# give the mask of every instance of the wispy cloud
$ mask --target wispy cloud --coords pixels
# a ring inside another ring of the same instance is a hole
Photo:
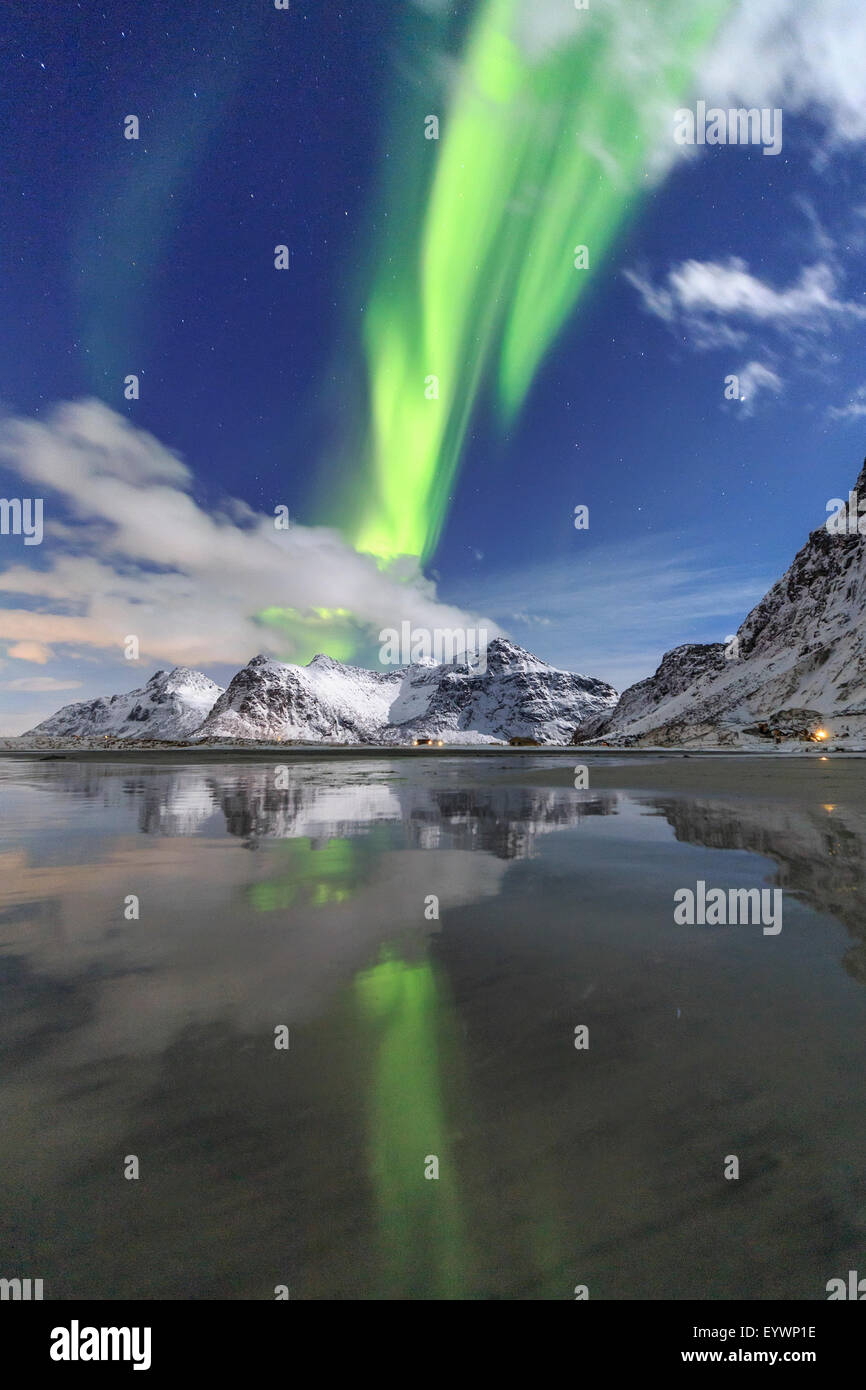
[[[514,638],[560,667],[608,680],[620,690],[654,671],[664,651],[685,642],[724,640],[778,576],[721,556],[709,557],[704,539],[696,534],[685,543],[681,536],[661,535],[622,545],[594,549],[584,560],[555,562],[482,579],[476,599],[508,628]]]
[[[55,657],[52,649],[41,643],[30,641],[20,641],[7,648],[7,656],[11,658],[40,665],[45,665]]]
[[[61,691],[81,688],[83,682],[75,680],[67,680],[46,676],[40,677],[35,676],[31,677],[21,677],[6,681],[0,682],[0,690],[30,693],[37,693]]]
[[[744,261],[733,257],[725,262],[705,262],[688,260],[671,269],[660,286],[634,271],[626,269],[625,276],[637,288],[647,311],[668,322],[698,318],[739,319],[753,323],[801,327],[826,331],[834,319],[866,320],[866,305],[840,298],[837,293],[836,274],[829,265],[821,263],[805,268],[796,282],[786,288],[778,289],[750,273]]]
[[[829,418],[836,420],[854,420],[866,417],[866,382],[856,389],[852,396],[845,405],[838,407],[831,406],[827,413]]]

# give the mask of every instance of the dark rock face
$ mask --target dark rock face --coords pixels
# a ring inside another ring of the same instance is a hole
[[[777,711],[770,715],[768,722],[771,726],[778,727],[785,730],[792,730],[802,728],[812,729],[821,728],[824,723],[824,717],[819,711],[795,707]]]
[[[700,677],[711,671],[721,671],[725,668],[724,643],[684,644],[665,653],[654,675],[630,687],[622,694],[614,711],[589,720],[575,732],[575,742],[584,742],[591,738],[602,737],[610,730],[643,717],[673,697],[687,690]]]
[[[813,531],[786,572],[747,616],[738,632],[742,655],[760,654],[797,641],[804,653],[821,651],[825,644],[824,628],[837,629],[840,622],[856,620],[862,611],[853,607],[863,595],[865,535],[831,533],[825,524]],[[853,490],[866,504],[866,465],[865,461]],[[794,619],[793,631],[787,626]]]

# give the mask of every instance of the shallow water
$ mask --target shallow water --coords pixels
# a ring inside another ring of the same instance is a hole
[[[827,1280],[866,1267],[864,822],[854,808],[713,793],[711,769],[700,793],[550,785],[551,760],[437,759],[293,763],[284,788],[268,763],[202,766],[0,761],[0,995],[1,999],[0,1277],[43,1278],[46,1298],[273,1298],[281,1285],[295,1298],[572,1298],[579,1284],[595,1299],[824,1299]],[[676,925],[673,893],[702,879],[710,886],[783,889],[783,928]],[[575,1048],[575,1029],[584,1025],[590,1046]],[[274,1047],[278,1028],[288,1028],[288,1049]],[[140,1177],[123,1176],[134,1154]]]

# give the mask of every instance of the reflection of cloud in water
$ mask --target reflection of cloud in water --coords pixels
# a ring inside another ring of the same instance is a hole
[[[198,840],[195,855],[181,838],[143,855],[137,842],[122,841],[100,860],[97,873],[90,865],[32,867],[21,852],[0,856],[4,953],[18,961],[15,985],[38,1011],[42,977],[64,981],[65,991],[79,994],[74,1042],[64,1038],[65,1054],[158,1052],[181,1030],[221,1016],[240,1032],[266,1032],[279,1022],[292,1024],[318,1013],[331,993],[377,959],[382,944],[398,941],[404,951],[417,950],[441,924],[424,918],[425,895],[437,893],[442,914],[499,893],[507,865],[493,856],[453,851],[392,850],[368,858],[366,881],[356,884],[349,900],[321,902],[312,913],[308,897],[277,911],[263,911],[253,895],[282,877],[282,860],[248,855],[222,841]],[[124,921],[124,900],[133,891],[140,896],[141,920]],[[56,1043],[57,1020],[45,1018],[44,1046]],[[33,1015],[21,1020],[29,1032],[34,1026]]]
[[[52,789],[100,800],[107,810],[128,802],[148,839],[111,834],[115,819],[108,816],[93,864],[31,864],[23,847],[0,857],[5,954],[19,962],[19,987],[26,992],[41,977],[63,980],[79,994],[75,1050],[158,1051],[181,1029],[221,1016],[242,1032],[313,1016],[330,994],[376,960],[383,943],[414,955],[442,924],[424,919],[425,898],[437,893],[442,914],[500,894],[509,859],[530,856],[538,836],[635,806],[624,794],[501,785],[476,786],[366,777],[342,783],[330,768],[321,782],[299,776],[285,792],[274,789],[272,768],[228,769],[223,774],[168,770],[142,775],[87,766],[50,769]],[[643,795],[669,821],[678,840],[714,848],[748,850],[778,863],[777,884],[817,910],[834,913],[861,941],[866,935],[863,907],[866,871],[866,827],[861,816],[776,803]],[[232,841],[197,835],[194,854],[184,839],[196,814],[215,831],[222,821]],[[845,960],[853,975],[866,979],[866,946],[858,943]],[[123,901],[132,892],[141,898],[141,921],[124,921]]]
[[[77,852],[74,861],[45,863],[23,843],[0,857],[0,912],[7,959],[16,961],[16,987],[28,1004],[18,1018],[30,1030],[41,1005],[56,1013],[41,1029],[39,1046],[50,1049],[65,1026],[51,982],[62,982],[75,1040],[63,1037],[66,1056],[157,1053],[184,1029],[220,1018],[241,1032],[257,1033],[314,1016],[337,989],[377,961],[383,945],[396,945],[408,958],[417,958],[448,912],[499,895],[510,858],[530,855],[537,835],[616,810],[616,795],[500,786],[470,789],[456,782],[439,786],[361,774],[349,779],[330,768],[296,776],[286,790],[275,789],[272,767],[218,770],[136,770],[47,764],[35,780],[40,789],[95,803],[107,813],[86,843],[90,862]],[[140,921],[124,919],[124,903],[131,893],[140,900]],[[438,895],[440,920],[426,920],[423,907],[429,894]],[[218,833],[221,821],[230,839],[188,835],[196,825]]]

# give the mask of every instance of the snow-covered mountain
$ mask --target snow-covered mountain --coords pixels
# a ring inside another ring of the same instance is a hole
[[[182,740],[191,737],[224,690],[202,673],[182,666],[169,671],[157,671],[144,687],[127,693],[67,705],[29,732],[34,735],[42,735],[136,739]]]
[[[408,666],[385,674],[345,665],[320,655],[303,668],[257,656],[235,676],[195,736],[202,738],[289,739],[391,743],[411,742],[415,737],[441,737],[451,742],[487,742],[521,736],[547,743],[569,742],[576,726],[589,716],[613,708],[617,693],[604,682],[558,670],[505,639],[497,638],[488,645],[485,674],[478,674],[464,663]]]
[[[182,669],[154,675],[143,690],[66,707],[31,731],[35,735],[64,735],[171,740],[196,739],[296,740],[307,742],[396,744],[427,736],[453,743],[483,743],[522,737],[545,743],[568,743],[576,727],[588,718],[612,710],[618,693],[605,682],[559,670],[503,638],[490,641],[483,675],[463,664],[417,664],[382,673],[346,665],[320,654],[303,668],[258,655],[223,690],[200,673]]]
[[[235,675],[199,729],[197,737],[259,739],[298,739],[334,742],[372,742],[388,720],[388,712],[399,689],[401,673],[380,673],[344,665],[324,655],[318,655],[305,667],[282,663],[259,654]]]
[[[692,743],[750,746],[772,736],[773,727],[792,734],[800,728],[824,725],[833,739],[863,742],[866,726],[866,535],[830,531],[825,524],[811,534],[786,572],[744,619],[732,644],[683,645],[665,654],[656,674],[624,691],[613,713],[589,720],[579,731],[580,742],[599,739],[619,743],[669,744]],[[866,462],[855,485],[855,494],[866,503]]]

